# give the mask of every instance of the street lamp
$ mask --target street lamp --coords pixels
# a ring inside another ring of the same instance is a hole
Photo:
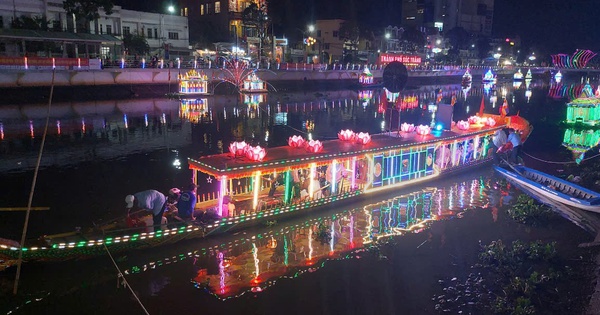
[[[389,42],[388,42],[391,37],[391,34],[389,33],[385,33],[384,38],[385,36],[386,42],[386,47],[385,51],[387,52],[389,49]]]
[[[170,14],[171,12],[171,14],[175,13],[175,7],[173,5],[169,5],[167,9]]]

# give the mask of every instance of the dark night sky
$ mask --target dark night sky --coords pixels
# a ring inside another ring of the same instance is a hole
[[[600,28],[597,21],[600,17],[600,1],[596,0],[495,0],[493,35],[499,37],[511,37],[519,35],[522,41],[523,49],[549,53],[573,53],[577,48],[584,49],[590,49],[596,51],[600,49]],[[303,28],[305,24],[318,18],[333,18],[356,17],[362,19],[365,24],[374,27],[383,27],[389,25],[399,25],[400,17],[401,1],[397,0],[301,0],[268,0],[271,15],[278,13],[275,22],[275,31],[277,35],[282,35],[286,26],[288,35],[296,27]],[[115,0],[116,4],[120,4],[125,8],[152,12],[165,11],[170,0]]]

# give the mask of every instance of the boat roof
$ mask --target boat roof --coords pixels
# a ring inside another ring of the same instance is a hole
[[[441,141],[451,141],[467,136],[491,132],[506,127],[506,125],[498,125],[491,127],[483,126],[462,131],[454,127],[451,131],[446,130],[423,136],[412,133],[400,133],[400,138],[397,132],[377,134],[371,136],[371,142],[365,145],[347,141],[337,140],[322,141],[323,149],[318,153],[307,152],[304,148],[295,148],[288,146],[283,146],[265,149],[266,155],[263,161],[253,161],[244,157],[235,158],[229,153],[205,156],[196,159],[188,158],[189,168],[217,177],[224,176],[231,178],[238,178],[251,176],[253,172],[258,171],[278,172],[287,170],[291,167],[305,168],[307,164],[314,163],[321,165],[331,163],[332,159],[341,158],[345,159],[370,153],[413,147],[414,146],[425,145]]]

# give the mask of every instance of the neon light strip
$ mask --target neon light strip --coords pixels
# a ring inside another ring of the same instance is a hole
[[[337,169],[337,161],[338,160],[334,159],[331,164],[331,172],[332,176],[331,185],[331,194],[334,195],[336,194],[336,183],[337,177],[336,179]]]
[[[227,178],[226,176],[222,176],[220,180],[220,186],[218,200],[218,210],[219,216],[222,216],[223,212],[223,205],[224,197],[226,193],[227,182]]]
[[[356,187],[356,167],[357,157],[353,157],[352,160],[352,176],[351,183],[352,189],[355,189]]]
[[[253,204],[253,209],[256,210],[258,205],[258,197],[260,190],[260,181],[261,171],[257,171],[256,170],[254,179]]]

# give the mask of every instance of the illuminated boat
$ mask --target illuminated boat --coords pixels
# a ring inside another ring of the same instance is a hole
[[[554,78],[556,83],[560,83],[562,80],[563,76],[561,72],[559,71],[555,74]]]
[[[209,81],[207,75],[202,72],[200,73],[193,69],[182,75],[179,75],[179,95],[183,95],[187,96],[194,95],[209,95],[208,85]]]
[[[362,85],[370,85],[374,84],[374,79],[373,75],[370,71],[368,67],[364,67],[364,68],[363,72],[359,75],[359,83]]]
[[[509,126],[528,134],[531,129],[525,120],[517,116],[484,115],[471,117],[468,122],[458,123],[449,130],[433,131],[427,126],[401,125],[398,133],[371,134],[346,130],[339,131],[338,140],[319,141],[315,140],[308,141],[299,136],[289,137],[287,146],[266,149],[241,142],[229,143],[229,153],[187,159],[195,183],[205,179],[215,191],[202,191],[196,205],[198,223],[175,223],[155,232],[140,228],[126,228],[126,218],[115,219],[89,231],[72,231],[25,242],[22,258],[26,261],[52,261],[105,255],[107,249],[112,253],[159,246],[242,228],[266,221],[278,220],[307,211],[311,212],[326,209],[330,205],[358,201],[415,184],[434,180],[440,176],[466,170],[491,160],[491,138],[497,130]],[[18,242],[0,239],[0,260],[13,261],[20,255]]]
[[[490,68],[484,75],[483,78],[483,82],[486,83],[496,83],[496,76],[492,71]]]
[[[243,81],[243,83],[240,88],[240,92],[245,93],[264,93],[268,92],[267,83],[262,80],[257,76],[255,72],[251,72]]]
[[[513,76],[513,80],[516,81],[522,81],[524,77],[520,69],[518,69],[518,70]]]
[[[566,128],[564,136],[562,145],[572,152],[574,160],[579,164],[584,158],[585,153],[590,150],[598,146],[600,142],[600,130],[595,130],[591,129],[583,130],[572,128]]]
[[[528,70],[525,76],[525,79],[529,79],[528,80],[532,79],[532,74],[531,69],[528,69]]]
[[[464,73],[462,77],[461,86],[466,87],[466,86],[470,86],[472,82],[472,76],[470,72],[469,68],[467,68],[465,73]]]
[[[567,103],[567,114],[566,123],[571,124],[581,124],[593,126],[597,125],[600,121],[600,98],[595,95],[593,90],[588,82],[584,87],[579,97],[571,102]]]

